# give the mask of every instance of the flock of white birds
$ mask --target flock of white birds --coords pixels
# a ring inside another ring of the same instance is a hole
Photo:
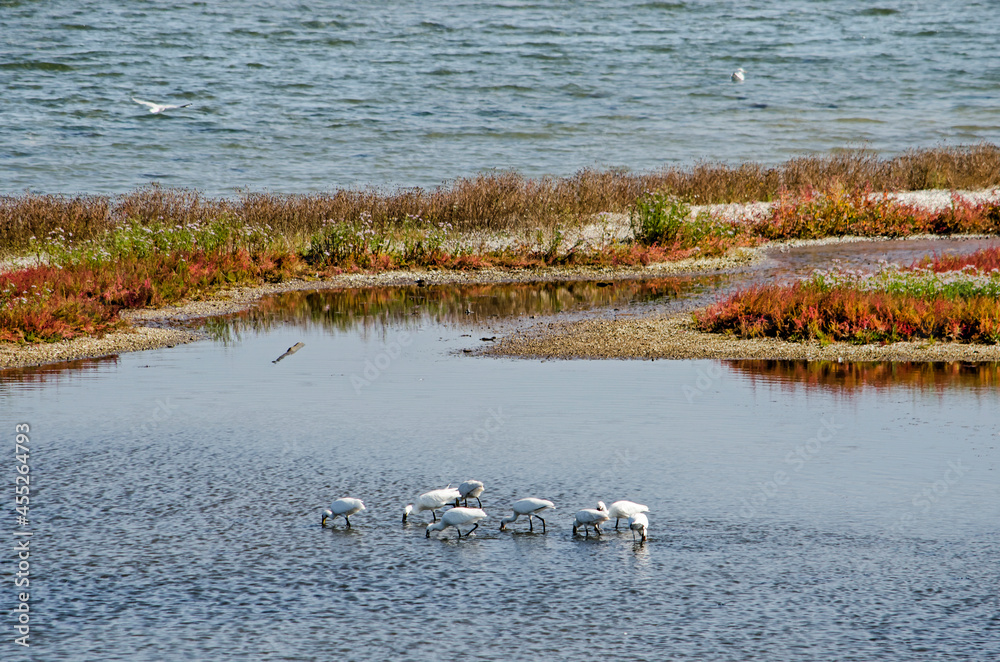
[[[455,528],[459,538],[471,535],[479,526],[480,521],[488,517],[479,498],[484,490],[483,482],[476,480],[467,480],[457,487],[448,487],[429,491],[418,496],[413,503],[406,505],[402,519],[405,524],[410,515],[428,511],[432,513],[433,520],[426,528],[426,538],[434,531],[443,531],[450,527]],[[611,503],[610,509],[600,500],[595,509],[581,509],[576,514],[572,529],[574,535],[578,535],[578,530],[583,527],[585,537],[589,537],[591,527],[596,535],[602,534],[600,525],[612,518],[616,520],[615,529],[618,530],[620,520],[625,519],[635,541],[637,533],[641,542],[646,542],[649,522],[647,517],[648,507],[631,501],[622,500]],[[521,516],[526,516],[529,524],[529,531],[533,531],[533,519],[538,519],[542,525],[542,532],[546,533],[546,520],[540,515],[546,511],[556,509],[552,501],[536,498],[524,498],[512,503],[513,515],[501,519],[499,531],[504,531]],[[354,498],[341,498],[334,501],[329,509],[323,510],[321,527],[339,517],[343,517],[347,527],[351,526],[349,517],[367,509],[361,499]],[[473,508],[468,507],[468,500],[475,498],[479,507]],[[447,506],[452,506],[443,513],[439,521],[436,513]],[[466,533],[462,533],[461,526],[474,525]],[[461,500],[465,506],[458,505]]]

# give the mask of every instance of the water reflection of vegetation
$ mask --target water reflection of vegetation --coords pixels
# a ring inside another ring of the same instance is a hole
[[[9,392],[8,386],[16,384],[21,385],[31,385],[35,388],[42,388],[51,383],[55,383],[67,377],[84,377],[105,368],[117,365],[119,358],[118,354],[102,357],[76,360],[38,366],[15,368],[0,369],[0,394],[5,394]]]
[[[314,326],[342,332],[361,331],[387,326],[416,327],[426,322],[476,325],[493,318],[509,318],[527,315],[546,315],[678,298],[718,286],[723,276],[707,278],[680,277],[674,278],[605,282],[583,281],[538,283],[509,283],[358,288],[289,292],[265,298],[254,309],[234,315],[204,320],[201,326],[216,339],[226,341],[237,338],[242,330],[266,331],[277,325],[290,323],[308,328]]]
[[[908,387],[923,390],[936,390],[953,387],[995,389],[1000,385],[1000,363],[931,362],[816,362],[781,360],[725,361],[730,370],[746,375],[753,381],[822,387],[850,392],[866,388]]]

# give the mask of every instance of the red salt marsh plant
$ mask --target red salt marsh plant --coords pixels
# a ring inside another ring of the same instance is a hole
[[[49,262],[0,274],[0,342],[49,342],[85,335],[100,335],[123,325],[118,315],[121,309],[161,305],[210,292],[224,285],[285,279],[292,274],[299,260],[294,255],[255,245],[253,235],[245,233],[237,239],[230,235],[211,234],[209,230],[169,229],[132,228],[128,231],[114,231],[101,240],[73,246],[55,237],[43,245]]]
[[[702,331],[729,333],[745,338],[775,337],[791,340],[846,341],[857,343],[892,342],[922,338],[994,344],[1000,342],[1000,271],[976,271],[971,265],[979,261],[990,264],[997,258],[990,251],[966,257],[966,269],[958,271],[936,271],[912,267],[907,270],[888,268],[877,274],[854,272],[819,272],[809,279],[792,284],[759,285],[742,290],[696,314],[696,323]]]
[[[982,249],[971,254],[959,255],[937,255],[920,260],[910,266],[910,270],[922,269],[937,272],[949,272],[966,270],[970,268],[976,272],[989,273],[1000,270],[1000,247]]]
[[[794,195],[783,193],[769,214],[743,224],[738,231],[765,240],[812,239],[837,236],[903,237],[919,234],[1000,234],[1000,204],[994,201],[971,202],[953,194],[951,206],[934,211],[899,201],[889,194],[875,192],[868,185],[848,190],[835,185],[822,190],[804,190]]]
[[[793,194],[784,190],[767,213],[741,221],[714,216],[705,212],[694,214],[689,206],[677,198],[661,192],[648,193],[637,201],[630,215],[635,241],[647,245],[670,245],[676,248],[704,247],[713,244],[728,247],[754,245],[762,242],[844,236],[880,237],[904,237],[919,234],[1000,234],[1000,204],[994,201],[972,202],[953,194],[951,205],[941,210],[930,210],[902,202],[887,193],[876,193],[868,186],[846,189],[835,184],[822,190],[806,189]]]

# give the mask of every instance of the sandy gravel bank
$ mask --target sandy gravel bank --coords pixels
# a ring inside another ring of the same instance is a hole
[[[822,347],[818,342],[796,343],[773,339],[741,340],[718,334],[701,333],[694,328],[690,313],[667,317],[646,318],[592,319],[571,322],[542,324],[519,331],[482,350],[481,354],[532,358],[655,359],[800,359],[815,361],[912,361],[928,362],[969,361],[973,362],[1000,361],[1000,345],[974,345],[945,342],[908,342],[885,345],[855,345],[835,342]]]
[[[0,368],[25,367],[88,358],[95,358],[115,354],[168,347],[197,340],[202,337],[188,331],[178,329],[137,326],[131,329],[109,334],[102,338],[78,338],[64,342],[29,345],[0,344]]]

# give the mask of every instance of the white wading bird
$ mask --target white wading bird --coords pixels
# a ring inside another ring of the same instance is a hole
[[[431,531],[442,531],[449,527],[455,527],[460,539],[463,535],[459,525],[470,524],[476,525],[465,534],[466,538],[479,526],[478,522],[488,516],[482,509],[474,508],[457,507],[449,510],[443,514],[441,521],[435,522],[427,525],[426,533],[426,537],[430,537]]]
[[[500,531],[504,531],[507,524],[512,523],[517,520],[520,515],[527,515],[529,522],[529,531],[533,531],[532,517],[536,517],[542,522],[543,528],[543,533],[545,533],[545,520],[539,516],[539,513],[555,508],[553,502],[547,500],[535,498],[526,498],[516,501],[512,506],[513,512],[513,516],[502,518],[500,526]]]
[[[578,527],[583,526],[585,531],[585,535],[589,538],[589,531],[588,527],[593,527],[597,535],[601,534],[600,524],[608,520],[609,516],[606,506],[603,502],[598,502],[598,509],[583,509],[577,512],[573,527],[573,534],[576,535]]]
[[[477,480],[469,480],[460,484],[458,488],[460,495],[464,501],[464,505],[467,507],[469,498],[476,498],[479,508],[483,508],[479,498],[484,490],[484,486],[482,482]]]
[[[321,526],[325,526],[326,520],[332,520],[339,516],[343,516],[345,520],[347,527],[350,528],[349,516],[353,515],[361,511],[365,510],[365,506],[360,499],[352,498],[341,498],[334,501],[329,509],[324,510],[321,522]]]
[[[615,529],[618,530],[620,519],[627,519],[639,513],[649,512],[648,506],[625,500],[613,502],[608,510],[609,518],[616,518],[616,524]]]
[[[638,513],[628,518],[628,525],[633,533],[633,540],[635,540],[635,533],[636,531],[640,532],[640,540],[644,542],[647,538],[648,519],[644,513]]]
[[[745,79],[745,75],[746,71],[742,68],[738,68],[735,72],[732,73],[731,78],[732,82],[737,83],[742,83]]]
[[[427,510],[431,511],[435,522],[437,521],[436,510],[440,509],[449,504],[456,501],[460,498],[460,492],[456,489],[449,486],[448,487],[427,492],[417,497],[414,504],[408,504],[405,508],[402,520],[405,523],[410,512],[417,513]]]
[[[153,114],[158,114],[168,110],[178,109],[188,107],[192,105],[191,103],[180,105],[159,104],[152,102],[140,100],[132,96],[132,100],[136,103],[149,107],[149,112]]]

